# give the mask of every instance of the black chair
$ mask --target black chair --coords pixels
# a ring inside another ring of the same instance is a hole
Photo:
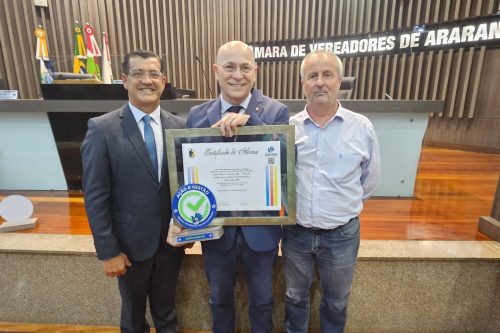
[[[356,77],[343,77],[341,83],[340,88],[338,94],[338,99],[352,99],[354,96],[356,84]]]
[[[2,77],[1,73],[0,75],[0,90],[8,90],[7,85]]]

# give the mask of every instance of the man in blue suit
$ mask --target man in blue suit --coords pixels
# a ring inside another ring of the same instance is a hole
[[[170,197],[166,156],[163,137],[165,129],[186,127],[184,120],[160,108],[160,98],[166,83],[162,61],[155,53],[138,49],[127,55],[123,63],[123,85],[128,91],[129,103],[119,109],[89,120],[87,134],[81,148],[83,164],[83,185],[86,211],[93,236],[98,259],[102,261],[104,273],[110,277],[117,277],[122,301],[120,324],[122,332],[149,332],[149,326],[145,319],[146,299],[149,298],[151,313],[157,332],[176,332],[175,291],[182,258],[184,253],[182,248],[175,248],[165,243],[171,216]]]
[[[281,237],[281,226],[248,226],[244,227],[224,227],[224,236],[218,240],[202,242],[206,274],[211,288],[210,301],[214,333],[222,333],[235,332],[234,286],[237,274],[238,261],[241,262],[249,294],[249,315],[252,333],[272,332],[272,307],[273,303],[272,292],[272,281],[273,265],[277,256],[279,241]],[[254,88],[257,68],[252,50],[242,41],[232,41],[221,46],[217,54],[216,64],[212,66],[221,90],[219,98],[194,107],[190,111],[186,124],[188,128],[220,127],[223,136],[231,137],[237,133],[239,125],[256,126],[270,124],[288,124],[288,110],[285,105],[267,97]]]

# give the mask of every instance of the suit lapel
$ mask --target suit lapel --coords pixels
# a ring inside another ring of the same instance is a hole
[[[160,186],[163,185],[163,184],[165,180],[168,176],[168,163],[167,158],[166,141],[165,130],[169,128],[169,122],[168,118],[170,118],[169,114],[163,110],[160,110],[161,115],[162,131],[162,137],[163,157],[161,171],[161,175]]]
[[[153,168],[152,163],[149,157],[145,143],[139,130],[138,126],[128,105],[128,104],[122,108],[120,115],[122,122],[122,126],[132,145],[152,177],[158,182],[158,177],[156,173]]]
[[[252,96],[250,100],[246,111],[245,112],[247,115],[255,117],[260,118],[259,115],[263,110],[263,103],[262,96],[258,90],[254,88],[252,94]]]
[[[257,117],[263,110],[263,101],[261,93],[256,89],[254,87],[252,95],[245,113],[251,116]],[[221,103],[220,98],[216,98],[207,109],[207,118],[210,126],[211,126],[218,122],[221,118]]]
[[[217,98],[207,109],[207,118],[209,123],[209,127],[210,127],[216,123],[221,119],[221,103],[220,98]]]

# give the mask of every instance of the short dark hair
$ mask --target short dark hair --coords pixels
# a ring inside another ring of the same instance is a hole
[[[135,57],[140,57],[144,59],[153,58],[157,59],[159,61],[160,65],[160,70],[163,74],[164,67],[163,69],[163,62],[161,58],[155,53],[151,51],[147,50],[137,49],[139,50],[134,50],[130,52],[126,55],[124,60],[122,64],[122,69],[124,74],[128,74],[129,70],[129,62],[130,58]]]

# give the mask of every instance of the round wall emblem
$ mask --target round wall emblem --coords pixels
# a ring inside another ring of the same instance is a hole
[[[174,196],[172,202],[172,206],[173,214],[176,219],[183,227],[193,229],[198,229],[206,227],[215,218],[217,210],[216,201],[212,192],[205,186],[198,184],[189,184],[179,187]]]

